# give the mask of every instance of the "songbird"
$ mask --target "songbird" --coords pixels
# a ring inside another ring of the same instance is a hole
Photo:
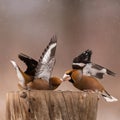
[[[17,75],[19,79],[19,81],[22,81],[22,83],[19,82],[19,83],[23,88],[25,88],[23,87],[25,86],[30,89],[50,89],[49,84],[49,79],[54,81],[52,78],[50,79],[55,63],[56,59],[55,61],[55,55],[57,43],[57,37],[55,36],[53,36],[50,41],[49,43],[42,54],[42,55],[39,60],[38,62],[32,58],[24,54],[20,54],[19,57],[27,66],[27,68],[25,72],[22,71],[18,65],[14,64],[16,63],[12,61],[13,66],[16,68]],[[24,86],[23,86],[23,84],[26,80],[26,75],[33,79],[31,79],[27,82],[26,82],[27,84],[24,84]]]
[[[27,73],[29,75],[30,75],[34,76],[35,74],[35,70],[38,64],[38,62],[36,60],[29,56],[22,53],[21,52],[18,56],[20,60],[22,60],[27,66],[27,70],[24,72]],[[62,80],[61,78],[54,76],[56,77],[50,77],[49,82],[49,89],[53,90],[54,89],[55,89],[61,84]],[[41,81],[37,80],[39,81],[35,81],[33,85],[32,81],[28,86],[32,87],[31,86],[33,87],[31,88],[39,89],[35,87],[37,86],[34,84],[40,84]],[[46,83],[46,81],[42,82],[45,84],[47,84],[47,85],[48,87],[48,82]],[[46,89],[46,87],[43,87],[43,89]]]
[[[115,97],[111,96],[105,89],[103,86],[95,77],[83,75],[82,70],[74,69],[66,71],[63,77],[63,79],[67,78],[72,84],[73,82],[73,85],[77,88],[81,90],[86,90],[84,91],[89,90],[90,90],[100,93],[104,99],[108,102],[111,102],[118,101]]]
[[[51,77],[51,76],[53,69],[53,68],[55,64],[56,59],[55,58],[56,47],[57,43],[56,44],[57,40],[56,35],[52,41],[44,51],[41,57],[40,58],[40,59],[36,68],[36,70],[33,83],[32,84],[32,89],[34,85],[34,88],[41,89],[42,86],[43,88],[43,84],[36,84],[38,80],[39,83],[42,79],[43,80],[45,81],[49,84],[48,87],[49,85],[48,89],[54,89],[60,85],[62,81],[63,80],[57,77]]]
[[[102,67],[102,66],[91,62],[91,58],[92,52],[91,50],[87,50],[83,52],[81,52],[83,53],[79,55],[73,59],[72,68],[75,69],[82,69],[83,73],[83,75],[92,76],[96,77],[97,78],[102,79],[105,74],[112,75],[110,76],[114,76],[117,74],[108,69],[104,67]]]

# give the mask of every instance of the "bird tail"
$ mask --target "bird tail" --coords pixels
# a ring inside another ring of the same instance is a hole
[[[108,102],[114,102],[118,101],[118,99],[112,96],[106,91],[105,90],[102,94],[102,97]]]

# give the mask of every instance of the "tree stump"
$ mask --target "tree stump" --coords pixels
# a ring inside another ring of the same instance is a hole
[[[97,94],[91,92],[71,91],[61,91],[43,90],[34,90],[30,91],[26,91],[22,93],[22,97],[21,95],[21,92],[17,91],[18,92],[11,92],[7,93],[7,97],[6,114],[6,120],[96,120],[97,112],[98,101],[98,97]]]

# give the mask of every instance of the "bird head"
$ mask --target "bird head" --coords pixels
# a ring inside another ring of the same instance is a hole
[[[83,68],[86,64],[91,62],[91,59],[92,51],[88,49],[89,50],[87,50],[83,52],[79,55],[73,59],[73,64],[72,65],[73,69],[76,69]]]
[[[67,81],[67,80],[73,83],[75,83],[81,79],[82,75],[82,74],[81,70],[71,69],[73,70],[70,70],[66,71],[64,75],[63,76],[63,81]]]

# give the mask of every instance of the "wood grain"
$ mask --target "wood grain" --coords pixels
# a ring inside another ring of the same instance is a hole
[[[6,120],[96,120],[97,112],[98,101],[98,97],[97,94],[89,92],[73,91],[60,91],[42,90],[35,90],[31,91],[25,91],[22,93],[18,91],[16,92],[11,92],[7,93],[6,110]],[[23,94],[24,94],[22,97],[20,96]]]

